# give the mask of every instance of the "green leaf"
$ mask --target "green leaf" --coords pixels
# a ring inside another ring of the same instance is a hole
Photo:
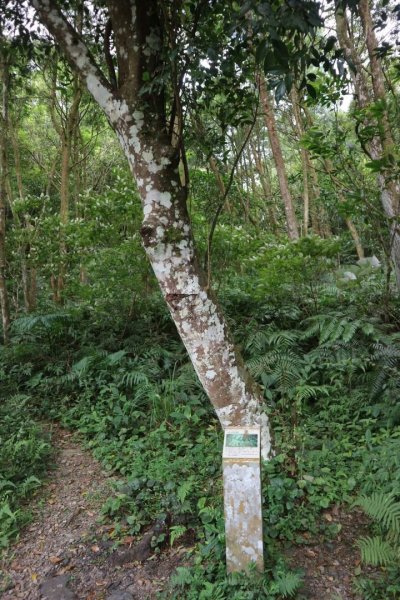
[[[187,530],[186,526],[182,525],[175,525],[177,526],[172,526],[170,529],[170,546],[172,547],[176,539],[180,538]]]
[[[325,53],[328,53],[334,46],[336,42],[337,41],[335,36],[330,36],[327,41],[324,49]]]
[[[317,99],[317,92],[314,86],[308,83],[307,82],[306,87],[307,91],[311,98],[315,99],[313,100]]]
[[[258,46],[256,50],[255,58],[257,63],[258,64],[262,63],[265,59],[268,51],[268,42],[264,39]]]

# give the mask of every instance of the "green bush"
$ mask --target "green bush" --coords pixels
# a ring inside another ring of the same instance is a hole
[[[28,405],[30,400],[28,396],[16,395],[0,406],[0,548],[5,548],[9,542],[18,532],[21,526],[29,520],[29,515],[25,508],[26,501],[33,491],[41,485],[40,477],[45,473],[51,453],[51,447],[48,435],[43,430],[32,418]]]

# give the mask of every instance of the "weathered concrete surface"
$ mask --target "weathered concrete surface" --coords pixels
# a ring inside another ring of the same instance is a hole
[[[262,571],[264,567],[263,550],[262,503],[260,465],[260,460],[224,459],[223,464],[225,518],[227,572],[247,570],[251,562],[256,563],[257,570]]]

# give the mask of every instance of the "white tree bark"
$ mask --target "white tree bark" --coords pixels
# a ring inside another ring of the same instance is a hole
[[[201,382],[213,405],[223,427],[235,425],[260,425],[262,429],[262,457],[267,459],[271,448],[270,432],[267,415],[262,411],[262,395],[250,378],[234,345],[222,314],[207,285],[197,260],[186,203],[186,196],[179,177],[179,153],[171,143],[163,124],[157,97],[149,96],[146,102],[139,93],[141,82],[140,62],[155,59],[160,44],[156,26],[149,27],[152,2],[144,3],[126,0],[122,2],[108,1],[109,10],[113,23],[121,78],[126,74],[126,86],[123,82],[117,92],[113,90],[95,63],[82,39],[58,10],[52,0],[31,0],[41,18],[85,83],[87,88],[104,112],[117,135],[136,181],[142,201],[144,217],[141,232],[144,246],[171,314]]]

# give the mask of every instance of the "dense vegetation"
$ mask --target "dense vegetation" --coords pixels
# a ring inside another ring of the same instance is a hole
[[[38,41],[28,49],[1,32],[3,111],[1,191],[6,217],[0,267],[8,301],[2,307],[4,344],[0,348],[0,549],[7,549],[29,518],[28,498],[51,474],[52,450],[48,424],[54,421],[80,433],[96,458],[117,477],[115,492],[103,506],[104,518],[115,521],[114,542],[127,535],[140,535],[149,524],[168,517],[170,545],[190,531],[196,542],[189,567],[179,568],[163,594],[172,598],[246,599],[295,597],[301,587],[301,573],[290,569],[283,555],[290,544],[306,545],[317,534],[332,540],[339,528],[320,516],[334,505],[361,506],[371,519],[371,536],[354,541],[363,562],[379,566],[372,580],[357,571],[353,584],[365,600],[400,597],[400,409],[398,404],[400,347],[396,241],[398,212],[389,215],[380,200],[399,180],[398,57],[387,28],[395,29],[399,8],[386,2],[373,7],[373,20],[388,39],[371,60],[362,44],[365,23],[358,8],[345,24],[353,38],[352,54],[366,65],[367,104],[361,104],[340,20],[314,33],[314,57],[303,82],[285,54],[297,49],[280,34],[269,49],[261,24],[255,20],[258,47],[244,44],[251,65],[245,65],[237,88],[244,93],[232,115],[231,58],[221,72],[217,54],[227,32],[217,26],[201,33],[198,47],[207,42],[208,59],[197,72],[204,94],[187,83],[186,159],[191,178],[188,205],[198,252],[249,370],[261,388],[274,435],[274,456],[263,466],[264,534],[268,560],[265,574],[226,576],[221,471],[221,427],[183,346],[140,242],[142,212],[139,194],[115,137],[104,118],[58,50]],[[280,165],[272,151],[270,124],[264,117],[273,111],[296,221],[284,207]],[[374,97],[372,61],[378,60],[387,85],[385,98]],[[266,78],[259,108],[248,117],[259,98],[251,74],[262,62]],[[343,92],[356,92],[353,102],[343,102]],[[155,552],[165,547],[165,538],[154,540]],[[379,137],[383,155],[374,155]],[[232,14],[242,12],[234,1]]]

